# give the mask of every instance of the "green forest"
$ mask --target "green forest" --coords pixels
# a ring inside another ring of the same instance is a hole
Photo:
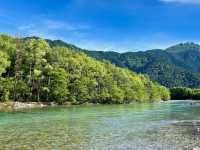
[[[147,101],[164,100],[170,99],[169,90],[163,86],[153,82],[145,75],[137,74],[126,69],[119,68],[107,61],[98,61],[93,58],[91,58],[82,52],[71,50],[74,49],[61,46],[51,46],[48,41],[38,38],[17,38],[6,35],[0,35],[0,102],[14,101],[27,102],[31,101],[38,102],[55,102],[59,104],[63,104],[68,102],[78,104],[89,102],[90,103],[114,103],[118,104],[123,103],[129,103],[133,101],[138,101],[143,102]]]
[[[194,89],[182,87],[176,87],[178,88],[174,88],[170,89],[171,97],[172,99],[179,100],[186,100],[184,99],[193,100],[200,100],[200,89]]]
[[[51,40],[47,39],[47,41],[51,47],[60,46],[66,47],[75,51],[78,51],[86,53],[89,56],[101,61],[105,60],[110,62],[118,67],[127,68],[132,71],[140,74],[147,74],[151,80],[157,82],[162,85],[169,88],[178,87],[200,88],[200,66],[199,68],[200,60],[200,45],[190,42],[177,44],[166,49],[156,49],[144,51],[130,52],[120,53],[113,51],[94,51],[82,49],[71,44],[64,42],[60,40]],[[34,38],[38,39],[38,37],[30,37]]]
[[[161,49],[147,50],[149,51],[133,52],[120,53],[114,52],[92,51],[83,50],[86,54],[99,60],[106,60],[120,67],[127,68],[133,71],[138,73],[147,74],[150,78],[150,79],[159,83],[164,86],[169,87],[167,88],[179,87],[200,88],[200,66],[199,68],[200,60],[200,45],[192,43],[182,43],[184,44],[179,44],[168,48],[163,50]]]

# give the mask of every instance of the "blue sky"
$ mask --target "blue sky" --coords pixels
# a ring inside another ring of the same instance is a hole
[[[45,38],[56,39],[60,39],[83,48],[94,50],[112,50],[121,52],[128,51],[145,50],[155,48],[164,48],[177,43],[189,41],[200,43],[200,0],[0,0],[0,32],[16,36],[39,36]]]

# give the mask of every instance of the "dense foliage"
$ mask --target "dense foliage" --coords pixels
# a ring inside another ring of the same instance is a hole
[[[93,59],[82,53],[76,51],[72,51],[73,47],[70,48],[54,46],[50,46],[46,41],[38,38],[33,38],[19,39],[10,37],[5,35],[0,35],[0,58],[1,56],[0,65],[0,101],[7,101],[11,100],[16,101],[31,101],[56,102],[61,104],[66,102],[81,103],[89,102],[98,103],[127,103],[135,100],[140,101],[166,100],[169,99],[169,91],[164,87],[152,82],[145,75],[138,75],[126,69],[122,69],[113,65],[108,62],[101,62]]]
[[[183,43],[167,48],[169,49],[163,50],[159,49],[151,50],[143,52],[134,52],[120,53],[114,52],[92,51],[84,50],[76,47],[76,46],[57,40],[55,41],[47,40],[51,46],[61,45],[72,49],[76,51],[82,51],[88,55],[95,58],[99,60],[105,60],[109,61],[117,66],[127,68],[133,71],[138,73],[147,74],[150,78],[150,79],[170,88],[177,87],[187,87],[196,88],[200,87],[200,45],[192,43]]]
[[[200,89],[195,89],[180,87],[176,87],[178,88],[174,88],[170,89],[172,99],[179,100],[191,99],[196,100],[200,100]]]
[[[165,50],[153,50],[142,52],[130,52],[119,54],[121,53],[112,52],[90,51],[85,51],[88,55],[95,58],[99,60],[107,60],[114,64],[118,66],[127,68],[135,72],[149,75],[150,79],[159,83],[169,88],[182,86],[183,87],[187,87],[196,88],[200,87],[200,46],[196,44],[192,43],[186,43],[177,45],[176,45]]]

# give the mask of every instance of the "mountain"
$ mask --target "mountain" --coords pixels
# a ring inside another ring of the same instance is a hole
[[[91,51],[78,48],[74,45],[72,49],[76,51],[81,51],[94,58],[98,60],[104,60],[109,61],[119,67],[128,68],[128,69],[138,73],[147,74],[150,78],[150,79],[170,88],[175,87],[188,87],[195,88],[200,87],[200,45],[193,43],[183,43],[175,45],[164,50],[160,49],[148,50],[149,51],[133,52],[119,53],[111,51],[108,52],[104,51]],[[59,44],[55,41],[48,40],[49,44],[55,46],[60,46],[60,45],[64,46],[69,47],[69,44],[65,45],[66,44]],[[65,42],[60,42],[63,43]]]
[[[88,56],[72,45],[66,44],[61,41],[56,41],[49,43],[50,41],[35,37],[33,38],[18,39],[5,35],[0,35],[0,54],[1,58],[0,63],[0,102],[12,100],[17,101],[29,101],[56,102],[60,104],[67,103],[73,103],[77,104],[84,103],[129,103],[133,101],[143,101],[166,100],[170,98],[168,89],[153,82],[146,76],[132,72],[127,69],[117,67],[109,62],[102,62]],[[75,51],[71,49],[77,49]]]
[[[199,45],[192,42],[189,42],[185,43],[181,43],[170,47],[165,50],[171,53],[174,53],[187,52],[188,50],[193,51],[200,51],[200,46]]]

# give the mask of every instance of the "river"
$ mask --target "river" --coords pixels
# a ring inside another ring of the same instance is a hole
[[[59,107],[53,107],[38,109],[33,109],[10,112],[0,112],[0,150],[11,150],[15,149],[20,150],[66,150],[122,150],[126,149],[130,150],[134,149],[141,150],[167,150],[188,149],[200,146],[199,137],[200,139],[200,102],[190,101],[170,101],[166,102],[137,104],[115,105],[103,105],[81,106]]]

